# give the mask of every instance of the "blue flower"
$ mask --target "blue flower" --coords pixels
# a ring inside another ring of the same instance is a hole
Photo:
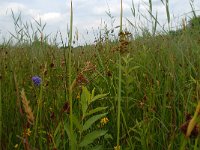
[[[39,86],[41,83],[42,79],[38,76],[34,76],[33,75],[32,80],[34,84],[34,85]]]

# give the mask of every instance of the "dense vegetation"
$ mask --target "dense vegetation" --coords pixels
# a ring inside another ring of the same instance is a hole
[[[74,149],[89,149],[94,150],[99,149],[131,149],[145,150],[149,149],[153,150],[176,149],[200,149],[199,122],[199,97],[200,87],[199,83],[200,77],[200,17],[194,16],[182,29],[165,33],[153,34],[145,30],[142,35],[133,39],[130,32],[120,32],[118,41],[111,42],[106,35],[101,37],[92,45],[72,48],[71,65],[71,69],[69,69],[69,48],[59,48],[58,46],[49,44],[42,38],[35,38],[35,41],[30,43],[20,42],[14,46],[8,42],[3,43],[0,47],[0,106],[1,112],[0,116],[1,120],[0,132],[1,140],[1,149],[59,149],[69,149],[70,143],[74,143]],[[70,90],[72,95],[73,110],[73,114],[71,117],[70,96]],[[121,97],[120,109],[118,104],[119,92],[120,88]],[[72,119],[73,125],[73,134],[71,131],[70,119]],[[69,86],[69,70],[71,70],[71,83]],[[119,142],[120,148],[116,144],[119,131]],[[120,117],[120,129],[118,129],[118,123]],[[119,52],[121,58],[119,63]],[[119,77],[120,71],[121,68],[121,77]],[[188,131],[189,124],[191,131]],[[120,116],[118,116],[119,109],[120,111]]]

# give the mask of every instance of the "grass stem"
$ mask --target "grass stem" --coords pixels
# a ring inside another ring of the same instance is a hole
[[[69,44],[69,61],[68,63],[69,67],[68,65],[69,70],[68,74],[69,78],[69,95],[70,111],[70,134],[71,138],[70,143],[71,150],[74,150],[75,148],[73,130],[73,109],[72,94],[72,90],[71,86],[72,82],[72,65],[71,63],[72,59],[71,61],[72,57],[71,59],[72,55],[72,39],[73,23],[73,15],[72,0],[71,0],[71,4],[70,7],[71,5],[70,20],[70,29],[69,42],[68,46]]]
[[[2,142],[1,144],[2,140],[1,137],[2,139],[2,120],[3,122],[2,115],[2,99],[1,88],[1,84],[2,80],[1,79],[1,74],[0,77],[0,148],[1,150]]]
[[[117,118],[117,149],[119,149],[120,143],[120,119],[121,103],[121,82],[122,78],[121,71],[122,73],[121,68],[121,55],[119,50],[118,60],[119,66],[119,76],[118,91],[118,100],[117,113],[118,111]],[[121,6],[120,21],[120,34],[122,31],[122,19],[123,13],[122,0],[121,1]],[[121,36],[120,37],[121,39]]]

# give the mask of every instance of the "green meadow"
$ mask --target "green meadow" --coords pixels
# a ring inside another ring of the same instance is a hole
[[[32,34],[26,32],[30,26],[19,24],[20,16],[12,15],[15,27],[16,34],[12,34],[12,38],[16,40],[15,45],[9,40],[3,42],[0,46],[0,149],[5,150],[47,150],[127,150],[200,150],[200,19],[191,2],[191,17],[189,21],[183,20],[180,24],[181,28],[173,31],[170,27],[171,19],[167,0],[162,2],[166,7],[167,22],[169,25],[168,29],[157,30],[160,25],[157,15],[152,14],[152,1],[149,0],[148,16],[153,29],[140,28],[140,34],[132,35],[136,27],[127,19],[132,28],[128,29],[123,26],[123,4],[121,4],[119,28],[114,28],[105,32],[99,31],[99,36],[93,44],[75,47],[73,43],[78,43],[79,37],[74,33],[73,22],[73,5],[71,1],[70,23],[67,37],[68,43],[62,42],[62,46],[48,43],[48,37],[43,34],[44,25],[36,21],[38,26]],[[119,32],[114,40],[110,37],[115,32]],[[133,4],[131,9],[134,17],[135,9]],[[112,19],[112,14],[108,14]]]

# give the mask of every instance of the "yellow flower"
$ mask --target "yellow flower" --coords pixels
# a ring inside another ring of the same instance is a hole
[[[31,135],[31,131],[29,127],[26,132],[26,133],[29,137]]]
[[[23,136],[30,136],[32,131],[31,132],[30,128],[26,129],[23,133]]]
[[[80,92],[79,92],[76,97],[78,99],[80,99]]]
[[[13,147],[16,149],[17,149],[19,145],[17,144]]]
[[[107,117],[105,117],[101,119],[100,123],[103,125],[107,124],[109,120]]]
[[[114,150],[120,150],[120,145],[118,145],[114,147]]]

